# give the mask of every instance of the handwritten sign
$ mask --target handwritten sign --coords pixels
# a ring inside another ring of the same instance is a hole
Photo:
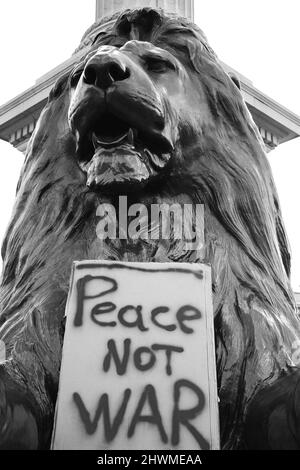
[[[216,377],[210,269],[207,265],[179,264],[99,262],[74,262],[69,296],[66,311],[67,319],[52,449],[137,449],[219,449],[219,442]]]

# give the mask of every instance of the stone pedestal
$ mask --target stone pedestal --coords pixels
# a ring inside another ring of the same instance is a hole
[[[147,7],[160,8],[164,9],[166,13],[171,14],[176,14],[187,18],[193,21],[194,17],[194,0],[97,0],[96,5],[96,18],[98,19],[104,16],[109,15],[126,8]]]

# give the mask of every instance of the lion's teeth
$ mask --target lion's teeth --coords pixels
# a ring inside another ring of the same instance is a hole
[[[127,141],[128,137],[128,133],[124,134],[120,137],[114,140],[102,140],[98,137],[97,137],[95,133],[93,133],[92,137],[92,141],[95,149],[96,151],[99,146],[106,148],[108,148],[122,144],[122,143]]]
[[[95,134],[93,132],[92,139],[92,141],[95,151],[99,145],[98,140]]]
[[[134,133],[132,129],[133,128],[130,128],[128,134],[128,141],[130,145],[134,146]]]

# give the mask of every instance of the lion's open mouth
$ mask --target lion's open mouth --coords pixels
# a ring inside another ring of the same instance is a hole
[[[155,131],[142,132],[112,114],[108,112],[101,115],[90,131],[83,136],[78,128],[76,133],[77,143],[77,154],[80,167],[87,175],[87,185],[92,189],[99,189],[113,191],[122,189],[127,191],[143,187],[151,180],[159,175],[162,170],[166,168],[174,148],[167,138]]]
[[[112,146],[117,146],[119,145],[127,140],[130,144],[134,145],[134,138],[133,131],[128,124],[107,112],[97,124],[97,126],[92,134],[92,140],[95,151],[100,146],[108,148]]]

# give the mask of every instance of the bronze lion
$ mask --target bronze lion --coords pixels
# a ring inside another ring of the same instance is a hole
[[[42,113],[30,142],[18,186],[15,206],[3,245],[3,271],[0,294],[1,301],[0,336],[6,345],[8,356],[0,369],[0,448],[44,449],[49,447],[57,392],[64,328],[64,315],[72,261],[88,259],[143,261],[180,261],[209,263],[212,267],[217,369],[222,449],[277,448],[298,448],[300,443],[299,420],[299,372],[293,359],[300,332],[293,296],[289,281],[290,255],[276,191],[262,140],[236,85],[225,72],[200,29],[186,20],[170,18],[153,9],[129,10],[101,21],[84,36],[82,44],[86,49],[82,62],[57,82]],[[127,194],[130,201],[149,205],[155,202],[205,204],[205,248],[200,252],[185,250],[183,244],[170,238],[169,243],[125,240],[101,240],[96,236],[97,207],[102,201],[117,205],[119,194]]]

